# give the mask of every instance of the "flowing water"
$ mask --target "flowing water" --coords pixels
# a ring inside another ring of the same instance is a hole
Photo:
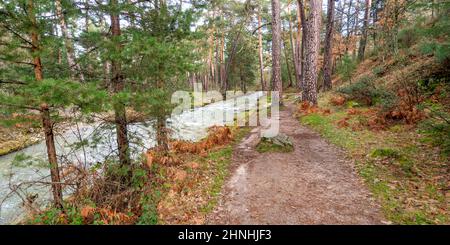
[[[0,200],[3,200],[0,211],[0,224],[12,223],[24,216],[23,202],[19,195],[10,190],[20,184],[25,187],[27,182],[49,181],[49,170],[45,163],[47,159],[45,142],[41,142],[18,151],[0,157]],[[115,157],[116,140],[114,128],[98,123],[94,123],[71,128],[61,135],[55,137],[60,162],[75,162],[89,166]],[[254,109],[257,105],[257,98],[263,96],[262,91],[242,96],[248,103],[240,104],[233,99],[214,103],[201,107],[185,111],[168,119],[167,124],[172,130],[172,137],[178,139],[197,141],[206,136],[208,128],[215,125],[223,125],[224,121],[228,125],[233,122],[234,117],[218,118],[214,116],[220,113],[230,115],[244,112],[249,109]],[[131,141],[132,155],[136,157],[150,147],[155,146],[155,132],[150,121],[146,123],[141,123],[129,125],[129,133],[133,136]],[[37,195],[36,203],[42,205],[49,203],[50,193],[48,185],[30,185],[26,193],[21,193],[21,197],[30,194]],[[76,149],[72,147],[82,139],[93,143]]]

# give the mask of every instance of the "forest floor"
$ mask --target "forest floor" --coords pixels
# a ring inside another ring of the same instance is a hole
[[[225,183],[217,206],[207,217],[206,223],[213,224],[382,224],[390,223],[385,221],[379,206],[358,174],[353,163],[345,157],[344,153],[340,149],[321,138],[319,134],[306,127],[301,125],[295,115],[295,104],[289,104],[280,111],[280,132],[290,137],[294,147],[293,152],[283,153],[272,152],[260,153],[255,149],[259,141],[260,128],[253,129],[250,134],[239,143],[234,146],[231,168],[231,174]]]

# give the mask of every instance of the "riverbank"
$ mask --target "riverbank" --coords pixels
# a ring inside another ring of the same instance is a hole
[[[191,118],[197,119],[204,115],[209,115],[211,111],[224,110],[233,111],[240,118],[244,118],[255,111],[255,104],[248,105],[249,111],[245,105],[236,106],[232,100],[224,104],[220,103],[207,105],[203,108],[186,111],[171,118],[171,126],[180,130],[173,142],[181,141],[183,146],[196,146],[192,149],[197,149],[197,143],[201,149],[205,144],[209,146],[203,151],[180,155],[179,150],[172,150],[165,155],[149,164],[148,157],[137,155],[131,166],[132,172],[131,185],[123,189],[114,190],[114,186],[120,176],[120,172],[112,162],[108,161],[103,164],[98,164],[92,167],[105,174],[98,175],[93,171],[64,171],[64,180],[75,181],[81,185],[81,189],[77,187],[81,196],[71,196],[66,199],[65,214],[56,209],[49,209],[34,215],[27,223],[38,224],[56,224],[60,223],[75,224],[79,223],[88,224],[98,223],[107,224],[116,224],[135,223],[152,224],[156,222],[165,223],[164,218],[158,218],[154,215],[165,211],[155,212],[159,202],[166,200],[170,193],[165,191],[171,186],[171,180],[177,183],[186,178],[190,179],[193,169],[199,169],[200,181],[214,179],[213,175],[209,175],[217,170],[218,175],[216,183],[223,178],[222,161],[228,153],[226,149],[230,142],[215,138],[217,134],[221,135],[221,127],[208,130],[208,137],[204,139],[206,130],[214,125],[213,121],[208,120],[206,124],[200,124]],[[230,127],[233,137],[237,135],[240,128],[236,124]],[[132,129],[146,130],[144,125],[138,125],[132,124]],[[92,214],[99,215],[105,218],[99,220],[91,218]],[[197,165],[202,165],[205,160],[208,169],[202,169]],[[42,143],[40,148],[32,150],[37,153],[42,153]],[[209,190],[220,188],[221,184],[215,184]],[[180,189],[176,187],[177,191],[186,192],[186,187]],[[260,97],[259,93],[247,96]],[[145,136],[146,141],[152,140],[150,136]],[[208,186],[204,181],[201,186]],[[234,124],[232,118],[228,123]],[[19,171],[24,171],[29,168],[24,168]],[[85,218],[80,219],[84,213]],[[153,143],[148,145],[153,148]],[[204,198],[209,202],[210,198]],[[8,204],[9,208],[14,204]],[[117,221],[115,217],[121,217]],[[77,173],[85,176],[78,176]],[[71,216],[67,216],[69,212]]]
[[[43,138],[39,132],[28,132],[22,129],[12,128],[6,128],[0,127],[0,156],[8,154],[23,149],[40,141]]]

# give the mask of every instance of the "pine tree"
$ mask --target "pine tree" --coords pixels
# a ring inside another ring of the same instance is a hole
[[[281,65],[281,30],[280,7],[280,0],[272,0],[272,58],[272,87],[273,91],[278,91],[280,98],[280,103],[282,103],[282,92],[283,88],[282,88]]]
[[[333,42],[334,20],[334,7],[335,1],[333,0],[328,0],[327,15],[326,34],[325,38],[324,53],[324,63],[323,70],[324,76],[323,74],[324,84],[324,90],[330,90],[332,87],[332,61]]]
[[[309,2],[310,12],[308,16],[307,25],[307,29],[305,41],[305,56],[306,56],[303,92],[302,99],[309,102],[313,104],[317,104],[317,84],[318,74],[317,69],[319,53],[320,37],[321,16],[322,0],[310,0]]]

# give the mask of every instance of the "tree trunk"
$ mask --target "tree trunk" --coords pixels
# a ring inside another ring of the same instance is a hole
[[[374,6],[374,8],[372,14],[372,22],[374,26],[377,25],[378,19],[378,0],[375,0],[373,4]],[[377,45],[377,32],[375,31],[372,32],[373,46],[373,50],[376,50],[378,48]]]
[[[250,0],[245,1],[246,9],[246,15],[245,19],[241,24],[238,31],[235,39],[234,39],[231,47],[232,47],[230,54],[229,53],[224,73],[224,85],[222,92],[224,95],[228,88],[228,74],[233,61],[234,57],[236,55],[237,47],[238,43],[239,45],[240,38],[244,29],[245,25],[247,22],[250,16],[248,9],[249,8]]]
[[[214,70],[214,63],[213,61],[214,57],[214,53],[213,51],[215,42],[214,41],[214,35],[215,31],[214,24],[213,24],[211,29],[207,30],[209,31],[208,44],[208,50],[207,65],[205,82],[204,86],[205,92],[207,92],[209,88],[209,83],[214,80],[215,71]],[[212,17],[213,21],[215,17],[215,11],[213,11]]]
[[[223,33],[222,33],[220,49],[220,83],[222,91],[224,88],[226,92],[226,89],[227,91],[228,87],[225,80],[225,71],[226,73],[225,64],[225,38]]]
[[[259,56],[260,74],[260,78],[262,91],[266,91],[267,89],[267,87],[264,78],[264,68],[263,51],[262,32],[261,28],[258,29],[258,42]],[[261,12],[261,7],[258,7],[258,26],[261,27],[262,23]]]
[[[127,129],[127,125],[126,112],[125,105],[121,103],[115,103],[114,107],[115,113],[115,121],[120,165],[122,166],[126,166],[130,165],[129,146]],[[121,52],[121,46],[118,39],[121,35],[121,31],[118,12],[116,11],[117,5],[117,0],[110,0],[110,6],[112,9],[110,16],[111,20],[111,29],[112,37],[116,43],[115,46],[115,52]],[[113,59],[111,62],[111,82],[112,88],[114,93],[120,93],[124,88],[124,83],[123,76],[121,72],[121,65],[119,60]]]
[[[167,153],[169,150],[169,146],[168,141],[169,141],[167,133],[166,122],[166,118],[163,116],[157,116],[157,121],[156,134],[157,144],[159,148],[162,152]]]
[[[50,113],[48,105],[44,103],[41,106],[41,111],[42,123],[44,130],[45,139],[47,150],[47,154],[50,165],[51,178],[52,184],[52,190],[54,202],[54,206],[61,209],[63,208],[63,200],[62,189],[57,158],[54,138],[53,129],[53,124],[51,120]]]
[[[353,0],[350,0],[349,3],[347,14],[346,29],[347,34],[346,37],[346,43],[345,50],[346,54],[348,54],[350,42],[351,32],[350,26],[351,14],[351,10],[353,2]]]
[[[287,70],[288,75],[289,83],[287,87],[291,87],[293,84],[292,75],[291,70],[289,64],[290,63],[289,60],[288,55],[286,42],[284,42],[284,48],[283,48],[285,59]]]
[[[301,58],[302,60],[302,47],[301,49],[302,42],[301,44],[302,36],[302,32],[301,34],[302,28],[302,24],[300,11],[300,7],[298,4],[297,11],[297,19],[298,23],[297,28],[296,47],[296,56],[295,58],[297,67],[298,77],[298,81],[297,86],[300,90],[301,89],[302,73]]]
[[[371,5],[372,1],[370,0],[366,0],[365,13],[364,18],[363,31],[362,36],[360,42],[359,50],[358,55],[358,60],[361,61],[364,59],[366,44],[367,44],[368,32],[368,24],[369,22]]]
[[[305,7],[302,0],[298,0],[298,7],[302,28],[302,35],[300,51],[300,81],[299,81],[301,90],[304,90],[305,68],[305,48],[306,38],[308,30],[308,28],[305,11]]]
[[[324,77],[324,90],[330,90],[332,87],[332,83],[331,79],[332,73],[332,62],[333,40],[334,18],[334,0],[328,0],[327,17],[327,21],[325,41],[324,54],[324,65],[323,69]]]
[[[359,23],[360,4],[360,2],[358,1],[356,1],[355,6],[354,20],[352,34],[353,32],[356,37],[358,35]],[[357,51],[358,47],[356,46],[357,44],[357,42],[355,42],[355,46],[353,50],[352,56],[353,60],[356,60],[357,58]]]
[[[56,14],[59,20],[59,24],[61,29],[64,40],[66,51],[67,60],[69,67],[72,79],[74,79],[78,76],[80,80],[80,81],[84,82],[84,77],[79,64],[75,62],[75,58],[73,46],[72,44],[70,35],[66,24],[64,14],[62,9],[61,0],[55,0],[56,12]]]
[[[304,89],[302,96],[302,99],[311,103],[315,105],[317,104],[317,80],[318,76],[317,69],[319,53],[320,37],[321,14],[322,6],[322,0],[310,0],[310,11],[307,23],[308,28],[307,35],[305,42],[305,52],[306,60],[305,64]]]
[[[292,27],[292,20],[290,12],[290,2],[291,4],[290,0],[288,3],[287,10],[288,16],[289,32],[290,44],[293,61],[294,66],[294,70],[296,85],[299,83],[299,78],[298,63],[296,57],[296,50],[294,46],[294,41]],[[292,83],[289,85],[292,86]]]
[[[63,199],[62,190],[57,159],[55,143],[54,141],[53,126],[51,119],[48,105],[44,103],[41,106],[41,112],[42,126],[44,130],[45,139],[46,143],[48,160],[50,165],[50,171],[52,183],[53,202],[55,207],[59,208],[63,208]],[[39,54],[40,45],[36,17],[34,13],[34,5],[33,0],[28,0],[28,16],[31,23],[30,34],[32,42],[32,46],[31,53],[33,57],[34,71],[35,79],[39,81],[43,80],[42,63]]]
[[[280,0],[272,0],[272,85],[273,91],[278,91],[279,93],[280,103],[282,103],[282,88],[281,65],[281,31],[280,8]]]

